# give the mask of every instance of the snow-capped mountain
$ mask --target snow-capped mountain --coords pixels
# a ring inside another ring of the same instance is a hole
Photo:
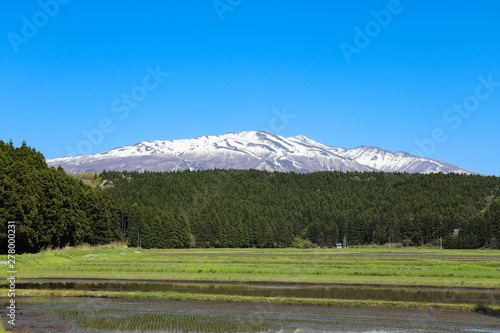
[[[103,170],[130,171],[160,171],[217,169],[256,169],[261,170],[305,173],[319,171],[373,171],[423,173],[440,172],[474,174],[470,171],[450,164],[427,158],[419,157],[403,152],[393,152],[372,146],[362,146],[351,149],[338,148],[322,144],[304,136],[297,136],[287,138],[264,131],[250,131],[246,132],[229,133],[217,136],[206,136],[190,139],[163,141],[146,141],[96,154],[64,157],[46,160],[49,166],[62,166],[67,173],[92,172],[99,172]]]

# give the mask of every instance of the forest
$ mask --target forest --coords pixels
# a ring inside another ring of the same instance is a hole
[[[432,174],[336,172],[318,172],[305,174],[272,172],[253,170],[220,170],[160,172],[127,172],[105,171],[99,175],[95,174],[96,182],[107,186],[94,188],[69,175],[61,168],[48,167],[42,154],[23,143],[19,148],[0,140],[0,253],[7,253],[7,222],[16,221],[16,249],[18,253],[39,251],[45,248],[71,246],[83,244],[105,244],[118,240],[126,241],[130,246],[147,248],[236,247],[278,248],[283,247],[331,247],[346,238],[350,245],[397,243],[406,246],[438,245],[441,239],[444,248],[500,248],[500,178],[492,176],[449,174]]]
[[[19,147],[14,147],[12,141],[6,143],[0,140],[0,253],[7,253],[7,225],[9,221],[15,221],[15,253],[36,252],[45,248],[71,246],[82,244],[103,244],[122,239],[119,228],[118,212],[109,194],[99,188],[94,189],[66,174],[62,168],[48,167],[42,154],[24,143]]]
[[[499,248],[500,232],[500,178],[491,176],[449,174],[433,174],[334,172],[319,172],[304,174],[271,172],[252,170],[204,170],[206,171],[158,172],[103,172],[100,177],[113,183],[113,187],[107,190],[113,199],[118,210],[122,234],[131,246],[140,246],[146,248],[195,247],[249,247],[272,248],[302,245],[330,247],[347,237],[349,245],[400,243],[404,246],[438,245],[441,238],[444,248]]]

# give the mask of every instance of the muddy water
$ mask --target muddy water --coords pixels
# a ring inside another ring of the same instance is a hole
[[[18,289],[55,289],[88,290],[131,291],[149,292],[154,291],[163,291],[202,294],[213,294],[247,296],[266,297],[284,297],[307,298],[336,299],[365,300],[392,301],[469,304],[482,304],[491,306],[500,304],[500,292],[482,291],[456,290],[410,289],[370,288],[310,286],[277,286],[206,284],[147,283],[143,282],[74,282],[47,281],[43,282],[24,282],[16,284]]]
[[[171,301],[152,300],[85,298],[17,298],[18,307],[15,331],[36,332],[240,332],[496,332],[500,332],[500,318],[476,313],[441,311],[340,308],[309,306],[231,303]],[[7,322],[6,307],[2,306],[0,311],[5,329],[12,329]],[[0,304],[7,304],[4,298]]]

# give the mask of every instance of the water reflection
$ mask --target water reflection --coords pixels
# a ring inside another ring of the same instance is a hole
[[[235,295],[242,296],[311,298],[390,301],[417,302],[444,303],[483,304],[492,306],[500,304],[500,292],[443,290],[425,289],[400,289],[378,288],[342,287],[320,286],[278,286],[203,284],[150,283],[141,282],[61,282],[48,281],[44,282],[22,282],[17,284],[18,289],[57,289],[86,290],[133,291],[146,292],[163,291],[184,293],[205,294]]]
[[[499,332],[498,317],[466,312],[388,309],[371,309],[269,304],[210,302],[169,301],[154,300],[56,297],[57,298],[22,298],[18,300],[22,314],[16,320],[15,331],[45,332],[206,332],[368,332]],[[0,315],[6,328],[11,328],[7,322],[6,309],[3,305],[0,309]]]

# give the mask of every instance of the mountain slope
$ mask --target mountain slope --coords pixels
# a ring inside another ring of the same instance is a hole
[[[472,174],[471,171],[449,164],[431,159],[419,157],[403,152],[391,152],[377,147],[363,146],[351,149],[339,148],[328,146],[303,136],[299,136],[287,138],[264,131],[250,131],[246,132],[229,133],[217,136],[205,136],[192,139],[161,141],[147,141],[128,146],[116,148],[99,154],[64,157],[47,160],[49,166],[62,166],[67,173],[88,172],[99,172],[103,170],[132,171],[158,171],[220,169],[256,169],[261,170],[305,173],[309,172],[333,170],[340,171],[377,171],[417,173],[448,172]]]

